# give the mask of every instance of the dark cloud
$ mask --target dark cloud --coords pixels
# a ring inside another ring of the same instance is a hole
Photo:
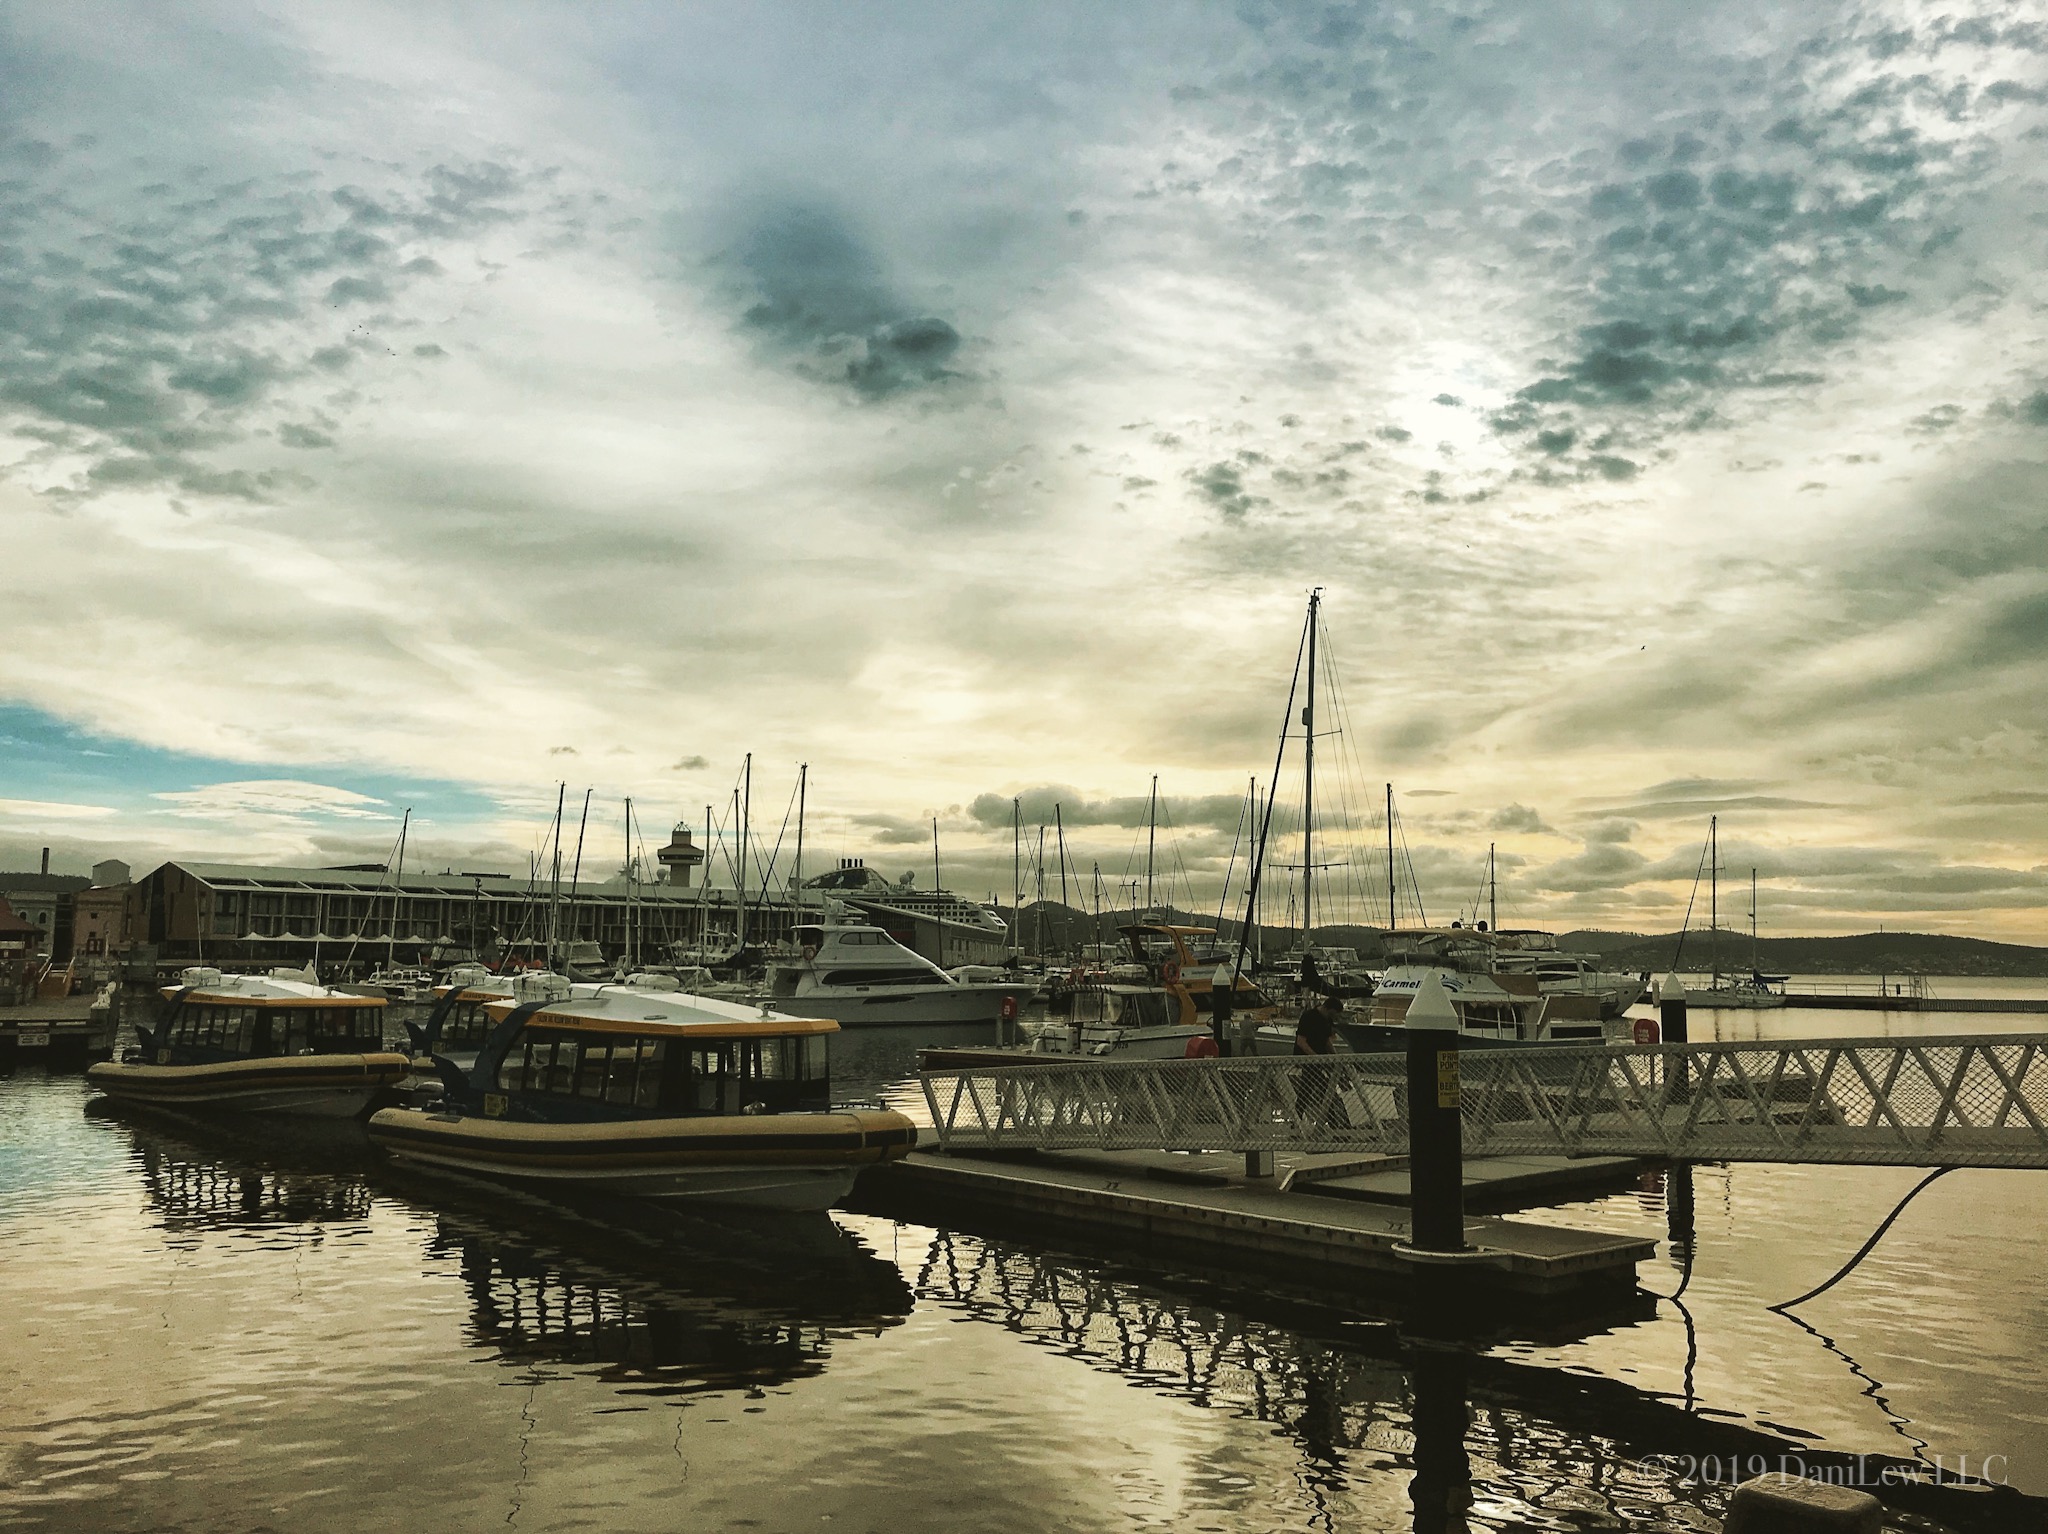
[[[688,755],[671,764],[669,771],[701,771],[708,767],[708,759],[701,755]]]
[[[1546,833],[1552,829],[1534,809],[1520,804],[1511,804],[1493,813],[1487,822],[1488,828],[1494,830],[1527,833]]]
[[[1204,500],[1227,516],[1241,517],[1253,509],[1268,504],[1267,499],[1248,490],[1245,478],[1248,462],[1242,453],[1238,458],[1217,461],[1206,466],[1186,471],[1186,477]]]
[[[757,219],[735,252],[752,289],[742,322],[773,355],[815,377],[842,381],[863,397],[874,399],[960,380],[962,374],[952,367],[963,340],[949,321],[919,309],[888,284],[879,261],[840,216],[817,206],[786,207]]]

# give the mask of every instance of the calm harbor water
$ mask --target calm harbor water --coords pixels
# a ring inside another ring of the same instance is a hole
[[[1667,1179],[1526,1217],[1646,1235],[1660,1242],[1635,1304],[1576,1322],[1477,1317],[1482,1335],[1455,1348],[1410,1335],[1368,1295],[1249,1282],[865,1216],[713,1221],[618,1209],[567,1209],[393,1172],[347,1127],[286,1141],[98,1111],[80,1077],[26,1067],[0,1086],[0,1526],[29,1529],[726,1528],[863,1530],[1593,1528],[1705,1530],[1725,1505],[1726,1456],[1834,1451],[1978,1472],[1985,1462],[2027,1496],[1942,1491],[1913,1509],[1952,1529],[2048,1527],[2048,1175],[1959,1171],[1930,1186],[1853,1277],[1788,1320],[1764,1309],[1833,1273],[1920,1174],[1909,1170],[1743,1166],[1694,1168],[1690,1251],[1672,1237]],[[908,1101],[916,1049],[943,1031],[848,1033],[834,1058],[843,1091]],[[1886,1032],[1887,1017],[1705,1014],[1715,1031]],[[2048,1029],[2048,1018],[1921,1015],[1923,1032]],[[1444,1494],[1463,1457],[1470,1493]]]

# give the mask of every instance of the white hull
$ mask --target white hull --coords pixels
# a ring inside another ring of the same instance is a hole
[[[940,1024],[994,1024],[1001,1018],[1006,997],[1016,998],[1019,1006],[1027,993],[1026,987],[1011,985],[990,986],[961,984],[895,987],[798,989],[793,995],[755,995],[754,1004],[771,1006],[782,1012],[835,1020],[845,1027]]]

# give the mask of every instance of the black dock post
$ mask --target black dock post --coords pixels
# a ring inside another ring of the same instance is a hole
[[[1688,1043],[1688,1006],[1685,988],[1676,973],[1665,975],[1658,988],[1658,1005],[1660,1017],[1660,1037],[1665,1043]]]
[[[1668,973],[1658,986],[1658,1003],[1660,1018],[1660,1037],[1664,1043],[1684,1044],[1689,1043],[1688,1006],[1685,988],[1676,973]],[[1684,1101],[1689,1099],[1689,1062],[1683,1055],[1669,1059],[1670,1101]]]
[[[1460,1034],[1457,1013],[1435,972],[1428,975],[1410,1005],[1406,1019],[1410,1163],[1410,1248],[1427,1253],[1465,1252],[1460,1094]]]

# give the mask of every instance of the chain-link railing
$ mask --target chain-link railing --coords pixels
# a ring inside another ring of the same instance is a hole
[[[1466,1154],[1620,1154],[1690,1159],[2048,1168],[2048,1035],[2001,1034],[1905,1041],[1865,1039],[1471,1049],[1461,1052],[1463,1139]],[[1283,1150],[1405,1153],[1407,1146],[1405,1059],[1398,1054],[1214,1060],[1078,1061],[928,1072],[922,1082],[934,1126],[944,1148]]]

